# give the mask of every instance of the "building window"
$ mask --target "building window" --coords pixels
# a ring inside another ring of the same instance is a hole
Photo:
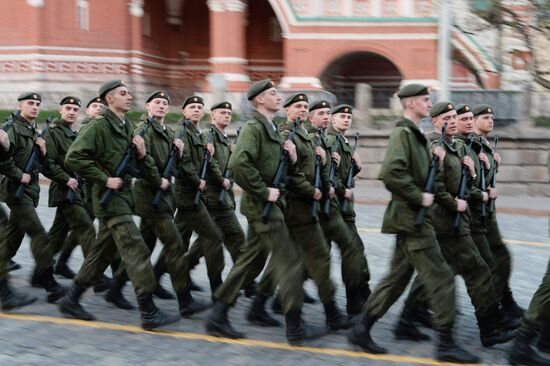
[[[144,12],[142,19],[142,35],[150,37],[151,35],[151,20],[150,15],[148,12]]]
[[[355,15],[363,16],[368,15],[370,10],[369,7],[369,0],[355,0],[353,6],[353,10]]]
[[[326,13],[329,14],[334,15],[332,14],[337,14],[341,13],[341,11],[340,0],[330,0],[326,1]]]
[[[432,1],[430,0],[416,0],[415,3],[415,12],[416,16],[421,17],[427,17],[432,16]]]
[[[397,0],[383,0],[383,9],[382,7],[383,16],[394,16],[398,15],[399,5]]]
[[[85,31],[89,31],[89,4],[88,0],[76,0],[77,14],[77,21],[79,29]]]
[[[279,43],[283,40],[281,36],[282,30],[278,21],[276,17],[271,17],[269,20],[269,38],[272,42],[276,42]]]

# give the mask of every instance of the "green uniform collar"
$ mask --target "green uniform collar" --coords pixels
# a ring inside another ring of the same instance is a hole
[[[112,129],[121,135],[126,137],[130,134],[126,131],[126,126],[128,122],[124,117],[124,122],[111,110],[108,108],[104,108],[100,113],[105,119],[107,122],[112,128]]]
[[[253,109],[251,117],[261,123],[265,128],[270,138],[275,141],[280,142],[280,140],[279,136],[277,132],[274,128],[273,129],[274,125],[271,121],[268,121],[266,117],[258,111]]]
[[[55,126],[58,128],[59,128],[65,133],[66,137],[75,137],[77,136],[77,132],[73,129],[63,120],[59,120],[55,122]]]

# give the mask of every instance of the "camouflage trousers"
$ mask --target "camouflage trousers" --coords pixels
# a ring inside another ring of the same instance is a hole
[[[6,278],[7,274],[6,267],[8,260],[16,254],[26,233],[31,237],[31,251],[35,261],[37,271],[42,271],[52,267],[54,263],[52,251],[49,244],[47,234],[38,216],[34,206],[29,203],[23,203],[19,204],[8,204],[10,210],[10,214],[6,224],[2,228],[2,232],[0,236],[0,280]]]
[[[279,285],[284,312],[301,309],[303,302],[303,289],[302,284],[304,276],[303,266],[298,248],[290,237],[290,233],[283,221],[275,221],[265,224],[260,221],[249,221],[246,245],[242,249],[241,253],[222,285],[217,289],[215,296],[218,300],[230,305],[234,305],[241,288],[255,279],[261,272],[270,253],[273,263],[271,272],[274,277],[273,281]]]
[[[99,281],[105,270],[115,259],[118,251],[123,261],[125,270],[133,284],[137,294],[153,292],[156,286],[156,281],[150,259],[150,252],[142,237],[140,232],[133,220],[132,215],[122,215],[113,217],[104,217],[99,219],[99,230],[96,241],[94,243],[80,270],[75,279],[75,283],[80,287],[87,288],[93,285]]]
[[[524,314],[521,327],[534,331],[539,331],[546,323],[545,331],[549,333],[550,327],[550,262],[549,260],[546,272],[540,285],[533,297],[527,310]]]
[[[48,238],[54,254],[59,252],[66,247],[68,242],[72,248],[75,245],[80,244],[85,258],[90,251],[96,236],[95,228],[87,210],[83,206],[76,204],[71,204],[67,203],[57,207],[54,221],[48,233]],[[70,230],[69,236],[66,234]]]
[[[435,329],[451,328],[454,324],[456,313],[456,299],[454,277],[452,271],[446,262],[439,247],[435,234],[431,225],[425,223],[421,229],[413,234],[398,234],[394,251],[391,261],[389,273],[383,278],[369,298],[363,309],[365,314],[375,319],[380,319],[397,300],[405,290],[415,270],[416,270],[420,284],[424,287],[430,306],[434,313]]]

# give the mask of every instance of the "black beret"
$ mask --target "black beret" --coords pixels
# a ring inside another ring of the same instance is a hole
[[[81,106],[81,102],[79,98],[70,96],[66,96],[68,97],[65,97],[61,100],[60,105],[70,104],[74,104],[79,106],[79,107]]]
[[[157,98],[161,98],[167,100],[169,104],[170,102],[170,98],[167,92],[160,90],[152,93],[147,99],[145,103],[149,103],[152,100]]]
[[[331,106],[329,102],[325,100],[318,100],[309,105],[309,111],[311,112],[318,109],[327,108],[331,109]]]
[[[292,94],[287,97],[284,102],[283,107],[287,107],[297,102],[301,102],[303,101],[308,102],[308,98],[306,94],[300,93],[294,93],[296,94]]]
[[[86,107],[87,108],[93,103],[97,103],[104,104],[103,100],[99,97],[95,97],[91,99],[90,99],[87,104]]]
[[[185,100],[182,105],[182,109],[186,107],[186,106],[190,104],[197,103],[202,104],[204,107],[204,101],[202,97],[193,95],[185,99]]]
[[[20,94],[17,99],[19,101],[29,100],[33,100],[42,101],[41,95],[35,92],[23,92],[25,93]]]
[[[467,113],[472,111],[472,108],[467,104],[460,104],[455,106],[455,110],[457,111],[457,115],[459,115]]]
[[[126,86],[123,80],[109,80],[100,86],[98,94],[100,98],[104,98],[106,94],[112,90],[122,86]]]
[[[353,112],[353,108],[351,105],[345,104],[341,104],[336,106],[331,110],[332,115],[333,114],[340,113],[347,113],[351,114]]]
[[[485,114],[494,114],[494,110],[490,105],[486,104],[477,104],[479,105],[475,105],[472,109],[474,116],[477,116]]]
[[[247,98],[249,101],[253,99],[262,92],[274,87],[275,87],[275,83],[272,80],[266,79],[255,82],[255,83],[252,84],[246,92]]]
[[[216,109],[228,109],[232,110],[232,106],[231,103],[224,101],[222,102],[220,102],[211,106],[211,111],[215,110]]]
[[[454,110],[454,106],[451,102],[447,101],[442,101],[437,103],[431,108],[430,115],[432,118],[451,111]]]
[[[420,84],[409,84],[402,87],[397,94],[397,95],[400,99],[424,95],[429,95],[429,89],[427,86]]]

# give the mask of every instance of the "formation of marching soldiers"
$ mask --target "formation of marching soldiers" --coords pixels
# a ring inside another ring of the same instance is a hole
[[[419,326],[432,327],[437,335],[436,359],[449,362],[476,363],[481,360],[454,342],[453,331],[456,310],[454,276],[462,275],[475,310],[482,346],[487,347],[514,340],[509,359],[511,364],[550,365],[550,359],[539,353],[550,351],[550,266],[527,311],[517,305],[510,290],[511,256],[500,235],[495,211],[496,175],[502,159],[486,138],[493,131],[493,108],[488,105],[458,105],[445,101],[432,105],[426,85],[408,84],[397,93],[404,111],[391,135],[379,177],[392,195],[383,220],[382,232],[397,236],[388,272],[371,294],[365,248],[355,223],[353,179],[361,170],[361,158],[346,134],[352,124],[352,105],[331,106],[327,100],[310,101],[304,93],[291,94],[284,101],[271,80],[254,82],[246,94],[253,107],[252,115],[240,130],[235,145],[227,138],[226,129],[231,123],[232,105],[226,100],[211,106],[211,121],[201,133],[198,126],[206,111],[203,98],[191,95],[182,103],[182,118],[175,131],[164,122],[171,101],[167,91],[154,91],[145,102],[146,112],[137,126],[125,118],[133,98],[122,80],[103,83],[97,97],[88,102],[83,127],[78,132],[73,128],[82,104],[78,98],[70,95],[60,100],[60,117],[38,132],[35,121],[41,106],[41,96],[31,91],[18,96],[19,109],[0,129],[0,200],[10,208],[9,216],[0,205],[0,300],[3,311],[32,304],[37,298],[18,292],[9,286],[8,271],[20,268],[13,260],[25,235],[29,235],[35,264],[30,284],[46,289],[48,302],[56,302],[64,316],[90,321],[96,318],[80,305],[80,298],[90,286],[97,292],[107,291],[106,300],[123,309],[135,309],[121,291],[129,279],[134,286],[143,329],[158,328],[213,307],[204,325],[210,335],[240,339],[246,336],[232,327],[227,315],[242,291],[254,300],[246,315],[248,322],[265,327],[281,327],[281,323],[266,310],[267,299],[273,297],[273,311],[284,314],[287,341],[294,346],[332,331],[349,329],[349,342],[371,353],[386,353],[371,337],[372,327],[401,296],[414,273],[415,277],[394,333],[396,339],[417,342],[431,339]],[[315,282],[326,317],[326,327],[305,324],[300,311],[304,301],[315,301],[304,293],[303,282],[309,278]],[[340,249],[342,278],[346,289],[346,311],[339,309],[335,297],[336,285],[330,277],[330,249],[333,241]],[[201,289],[191,281],[190,272],[204,255],[214,305],[193,298],[192,291]],[[39,200],[39,172],[50,179],[48,206],[57,208],[53,225],[47,232],[36,211]],[[156,307],[152,296],[178,300],[180,314],[167,314]],[[66,265],[75,246],[80,245],[85,259],[77,275]],[[236,216],[233,182],[243,190],[239,209],[248,221],[246,236]],[[421,118],[432,117],[434,132],[426,136],[419,127]],[[223,281],[224,246],[230,254],[234,265]],[[175,296],[159,284],[162,274],[169,273]],[[272,121],[282,105],[288,121],[277,126]],[[158,238],[164,245],[154,266],[150,259]],[[53,274],[74,279],[67,289],[58,283]],[[103,275],[109,265],[114,278]],[[199,237],[190,245],[193,232]],[[98,232],[92,222],[98,218]],[[137,227],[134,215],[141,217]]]

